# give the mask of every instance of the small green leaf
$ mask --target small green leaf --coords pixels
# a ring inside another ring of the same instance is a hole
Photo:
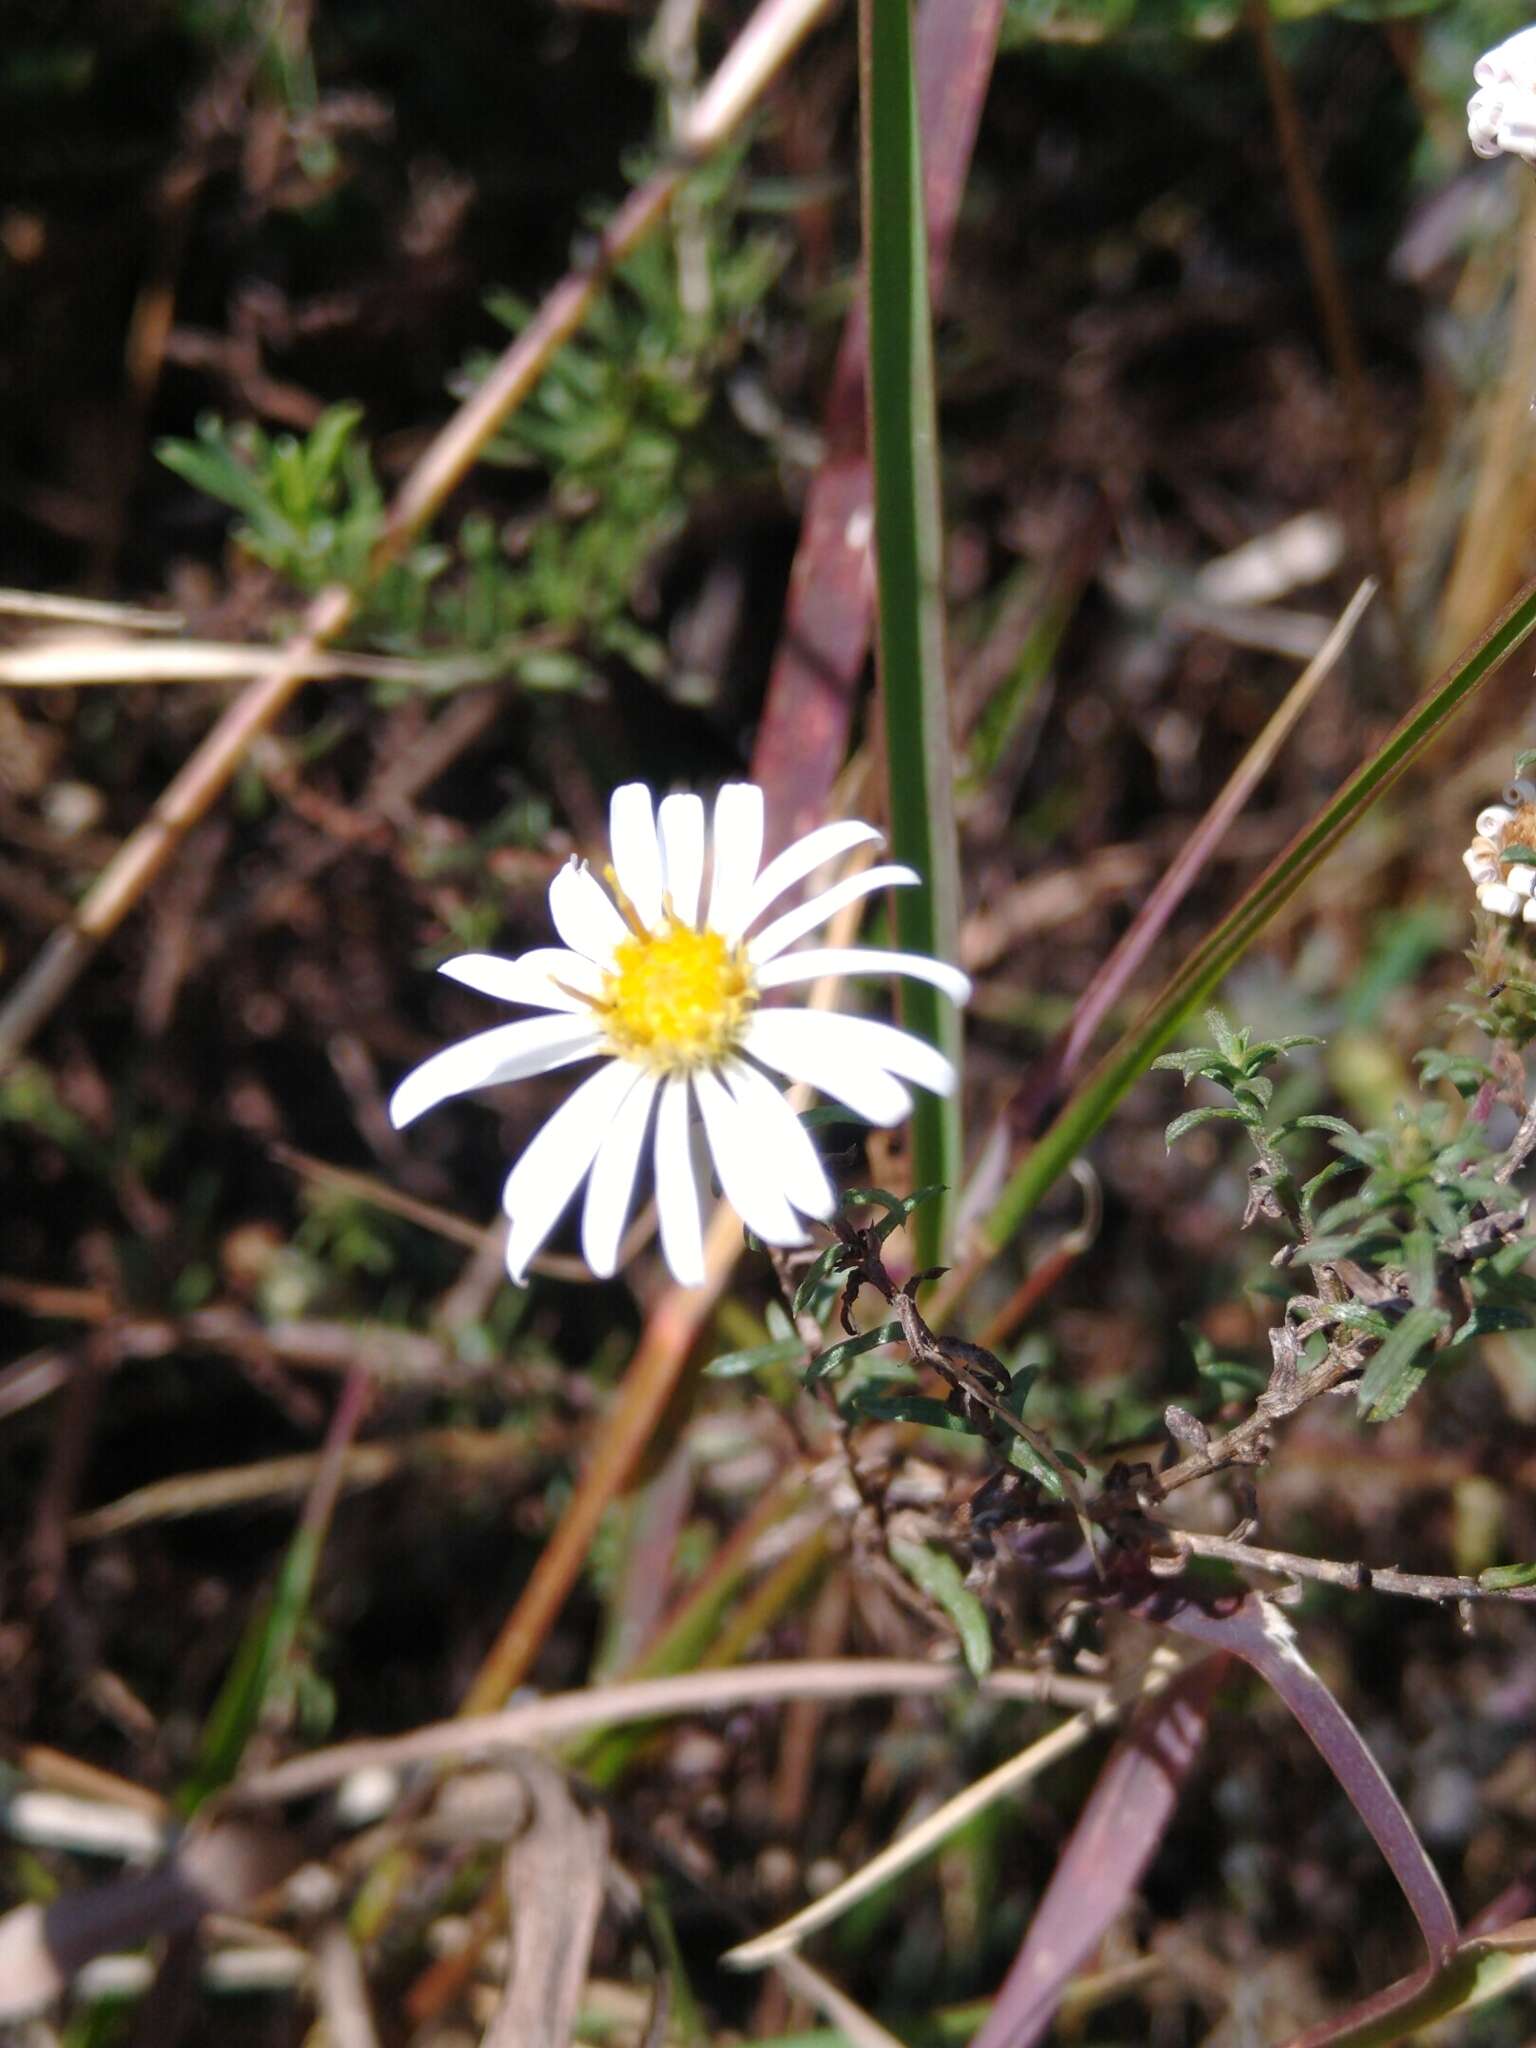
[[[959,1566],[951,1556],[921,1543],[893,1540],[890,1546],[891,1556],[915,1585],[947,1614],[956,1627],[966,1664],[973,1678],[979,1682],[990,1673],[993,1656],[991,1633],[987,1615],[976,1595],[965,1586]]]
[[[1492,1592],[1511,1591],[1536,1585],[1536,1563],[1525,1563],[1487,1568],[1478,1574],[1478,1584],[1481,1589]]]
[[[1066,1490],[1059,1475],[1026,1438],[1014,1435],[1008,1446],[1008,1463],[1032,1477],[1053,1500],[1065,1500]],[[1062,1463],[1069,1462],[1063,1456]]]
[[[1246,1033],[1235,1030],[1221,1010],[1213,1006],[1205,1011],[1205,1023],[1222,1055],[1226,1060],[1235,1065],[1241,1064],[1247,1049]]]
[[[1303,1213],[1310,1215],[1316,1197],[1333,1179],[1354,1170],[1353,1162],[1344,1160],[1334,1160],[1303,1184],[1300,1190],[1300,1202]]]
[[[1255,1112],[1246,1109],[1226,1106],[1203,1106],[1185,1112],[1170,1122],[1165,1131],[1165,1144],[1169,1149],[1187,1133],[1201,1125],[1214,1120],[1232,1120],[1252,1127],[1261,1121]]]
[[[1431,1307],[1413,1307],[1398,1322],[1370,1361],[1358,1389],[1359,1412],[1370,1422],[1385,1422],[1399,1414],[1427,1373],[1427,1363],[1420,1362],[1427,1348],[1451,1320],[1443,1309]]]
[[[793,1314],[797,1316],[807,1312],[815,1300],[819,1290],[831,1280],[833,1266],[843,1248],[840,1242],[833,1240],[813,1262],[797,1286],[792,1304]]]
[[[742,1376],[773,1366],[799,1363],[805,1348],[798,1338],[790,1337],[759,1346],[741,1348],[718,1355],[703,1368],[706,1377],[725,1379]]]
[[[1321,1129],[1352,1139],[1358,1135],[1353,1126],[1343,1119],[1330,1115],[1312,1113],[1299,1116],[1286,1126],[1286,1130],[1307,1129]]]
[[[886,1381],[855,1387],[850,1398],[850,1408],[867,1420],[910,1422],[959,1434],[976,1434],[970,1424],[940,1400],[901,1389],[898,1382]]]
[[[1236,1361],[1212,1360],[1197,1366],[1198,1374],[1221,1385],[1232,1385],[1244,1393],[1261,1394],[1268,1383],[1268,1376],[1258,1368]]]
[[[1418,1230],[1406,1233],[1402,1240],[1402,1262],[1407,1272],[1411,1299],[1419,1307],[1432,1305],[1437,1286],[1436,1241],[1428,1231]]]
[[[805,1375],[807,1383],[818,1381],[840,1370],[851,1359],[873,1349],[900,1339],[902,1332],[900,1323],[893,1321],[878,1328],[841,1341],[816,1355],[807,1365]]]

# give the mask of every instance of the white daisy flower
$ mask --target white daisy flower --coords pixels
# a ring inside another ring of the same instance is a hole
[[[1468,102],[1468,132],[1474,152],[1488,158],[1506,152],[1536,162],[1536,25],[1522,30],[1481,57],[1473,68],[1478,90]]]
[[[964,1003],[971,986],[961,971],[926,957],[861,947],[791,949],[845,906],[878,890],[920,880],[908,866],[876,865],[834,884],[803,904],[766,919],[781,896],[826,862],[882,835],[857,820],[820,826],[763,865],[763,792],[752,783],[725,784],[716,799],[706,895],[706,807],[696,795],[668,795],[655,809],[647,786],[631,782],[611,796],[609,886],[573,858],[549,886],[550,917],[563,944],[510,958],[470,953],[445,962],[439,971],[480,992],[540,1013],[478,1034],[431,1056],[398,1084],[388,1113],[398,1129],[447,1098],[594,1059],[602,1061],[533,1137],[504,1184],[508,1272],[519,1285],[583,1180],[582,1249],[597,1276],[612,1275],[648,1138],[653,1158],[662,1252],[677,1281],[696,1286],[705,1278],[700,1200],[691,1130],[695,1116],[725,1195],[755,1235],[776,1247],[807,1243],[803,1218],[828,1218],[837,1200],[810,1138],[769,1072],[820,1089],[872,1124],[894,1126],[911,1112],[910,1082],[946,1095],[956,1083],[952,1065],[927,1042],[883,1022],[798,1007],[763,1007],[763,995],[831,975],[910,975]]]

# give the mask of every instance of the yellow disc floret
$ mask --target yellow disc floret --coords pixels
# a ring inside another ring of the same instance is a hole
[[[642,931],[618,944],[597,1006],[614,1053],[671,1074],[715,1062],[736,1047],[758,996],[745,952],[712,930],[698,931],[667,918],[656,932]]]

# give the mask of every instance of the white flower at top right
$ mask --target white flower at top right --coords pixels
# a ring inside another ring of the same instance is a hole
[[[1481,57],[1473,68],[1478,89],[1468,103],[1468,135],[1475,153],[1490,158],[1506,152],[1536,164],[1536,25],[1523,29]]]

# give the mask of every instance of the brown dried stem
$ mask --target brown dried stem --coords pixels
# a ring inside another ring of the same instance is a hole
[[[1391,1567],[1371,1567],[1362,1562],[1325,1560],[1259,1546],[1238,1540],[1177,1530],[1169,1533],[1180,1557],[1208,1557],[1294,1579],[1303,1579],[1356,1591],[1376,1591],[1425,1600],[1438,1604],[1493,1600],[1536,1601],[1536,1586],[1512,1587],[1483,1583],[1477,1576],[1420,1574]]]

